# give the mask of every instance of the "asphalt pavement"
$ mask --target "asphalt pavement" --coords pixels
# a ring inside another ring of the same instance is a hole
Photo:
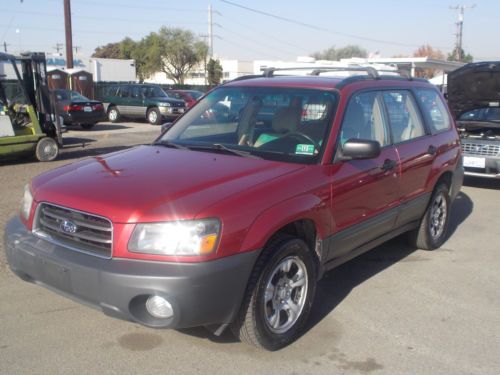
[[[136,374],[213,374],[440,374],[498,374],[500,367],[500,181],[467,180],[452,209],[451,236],[440,250],[429,252],[408,247],[402,239],[395,239],[331,271],[320,283],[308,329],[297,342],[278,352],[264,352],[236,341],[229,331],[216,338],[201,328],[182,330],[156,330],[105,316],[100,312],[74,302],[36,285],[24,282],[12,274],[5,263],[3,247],[3,228],[0,237],[0,374]],[[100,124],[90,131],[71,130],[64,135],[66,146],[57,162],[39,163],[27,160],[0,165],[0,227],[17,212],[24,184],[38,173],[87,157],[153,141],[160,129],[144,123]]]

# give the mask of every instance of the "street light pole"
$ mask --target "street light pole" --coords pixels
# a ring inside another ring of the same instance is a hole
[[[64,10],[65,30],[66,46],[65,44],[66,50],[66,65],[67,69],[73,68],[73,54],[72,35],[71,12],[70,0],[64,0]]]

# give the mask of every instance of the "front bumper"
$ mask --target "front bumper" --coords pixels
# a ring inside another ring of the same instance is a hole
[[[208,262],[192,263],[175,263],[157,262],[123,259],[103,259],[75,252],[33,236],[24,226],[18,218],[14,218],[6,224],[4,239],[7,259],[12,271],[25,280],[39,284],[77,301],[101,310],[107,315],[137,322],[148,326],[162,328],[180,328],[230,323],[240,307],[248,279],[259,251],[240,254]],[[166,319],[157,319],[149,315],[145,308],[145,300],[152,295],[158,295],[167,299],[171,304],[174,312],[173,317]]]
[[[186,108],[182,107],[165,107],[162,106],[158,107],[161,114],[166,118],[175,118],[183,114],[186,110]]]
[[[482,139],[462,138],[461,142],[463,153],[465,175],[472,176],[499,179],[500,177],[500,142],[486,139]]]

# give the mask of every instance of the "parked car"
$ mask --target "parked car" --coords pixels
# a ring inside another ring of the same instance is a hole
[[[239,339],[264,349],[276,350],[292,342],[302,332],[313,303],[317,282],[327,271],[392,238],[406,233],[413,247],[430,250],[439,248],[449,236],[450,208],[461,187],[463,176],[459,136],[441,94],[425,80],[371,74],[342,78],[315,76],[275,76],[270,72],[259,78],[244,78],[216,87],[152,144],[81,161],[38,175],[26,187],[20,215],[7,223],[4,239],[9,266],[18,276],[99,308],[105,313],[156,328],[206,327],[219,336],[228,326]],[[424,96],[438,103],[435,114],[421,102]],[[219,116],[205,116],[214,107]]]
[[[64,119],[64,125],[78,125],[88,130],[93,128],[97,122],[104,121],[106,117],[103,104],[99,101],[90,99],[75,91],[63,89],[56,89],[54,92],[56,100],[57,113]]]
[[[167,94],[171,97],[178,99],[184,100],[185,101],[188,108],[192,107],[204,94],[204,93],[199,91],[193,90],[167,90]]]
[[[146,84],[127,84],[125,85],[113,85],[108,88],[103,99],[107,109],[107,113],[109,121],[114,122],[118,122],[121,117],[140,118],[146,119],[151,124],[158,125],[166,121],[172,121],[185,112],[186,106],[185,101],[169,97],[159,86]]]
[[[500,62],[481,62],[468,64],[448,74],[448,102],[457,122],[459,129],[464,160],[465,175],[500,179]]]

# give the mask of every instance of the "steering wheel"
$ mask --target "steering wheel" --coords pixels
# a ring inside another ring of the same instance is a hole
[[[315,148],[315,149],[319,151],[321,147],[318,143],[309,136],[303,133],[299,132],[291,132],[284,134],[281,138],[281,139],[289,137],[292,138],[301,139],[307,141],[307,143],[313,144]]]

